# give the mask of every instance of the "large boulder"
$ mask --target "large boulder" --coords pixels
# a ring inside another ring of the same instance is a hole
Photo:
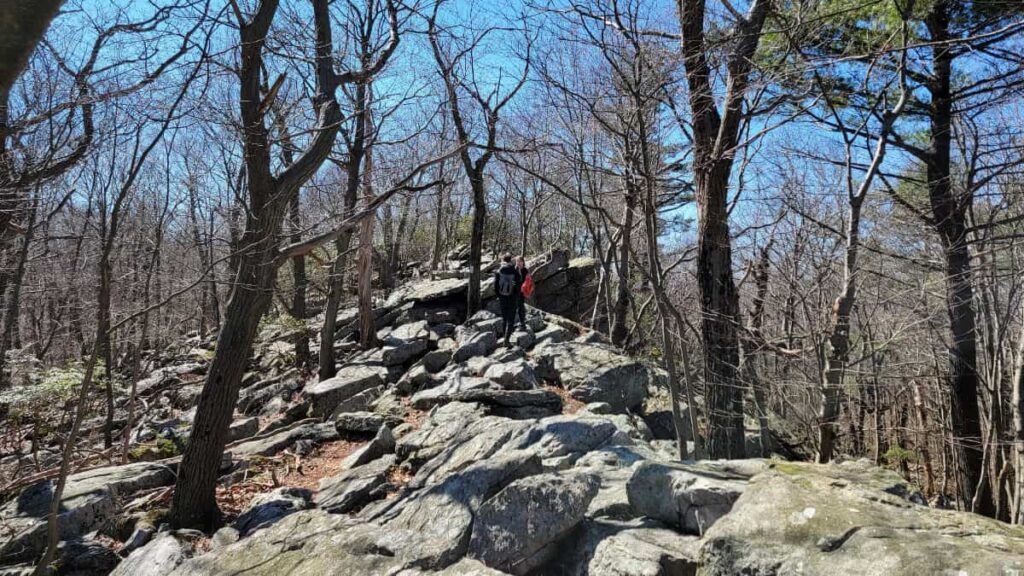
[[[410,286],[405,291],[396,291],[388,301],[386,305],[396,305],[403,302],[428,302],[438,300],[464,292],[468,285],[468,279],[450,278],[433,281],[417,283]]]
[[[449,440],[444,448],[418,471],[410,486],[415,487],[436,483],[453,473],[460,471],[479,461],[493,457],[503,451],[526,451],[536,455],[547,468],[549,462],[558,459],[567,459],[570,463],[581,455],[608,442],[615,432],[615,426],[607,420],[596,418],[578,418],[570,416],[555,416],[532,422],[490,416],[469,423]]]
[[[433,374],[439,372],[444,369],[453,356],[453,349],[438,349],[425,354],[421,360],[423,368],[429,373]]]
[[[382,350],[382,361],[385,366],[396,366],[408,363],[416,359],[427,351],[428,343],[427,339],[417,339],[398,344],[385,346]]]
[[[259,419],[256,417],[249,417],[236,420],[231,424],[228,433],[228,442],[235,442],[253,436],[258,432],[259,424]]]
[[[531,365],[524,359],[511,360],[513,361],[494,364],[488,367],[484,373],[485,377],[497,383],[506,389],[515,390],[527,390],[537,388],[539,381]]]
[[[500,337],[502,333],[504,325],[503,319],[496,314],[487,310],[480,310],[467,320],[467,325],[471,326],[480,331],[484,332],[489,331]]]
[[[409,557],[404,549],[383,548],[379,543],[382,536],[379,526],[361,525],[347,516],[328,513],[322,510],[312,509],[292,514],[270,527],[229,545],[180,563],[171,574],[175,576],[210,576],[226,574],[244,574],[248,576],[321,576],[326,574],[381,575],[395,573],[415,563],[415,557]],[[149,574],[144,571],[135,574]]]
[[[379,493],[387,484],[388,473],[397,461],[395,455],[386,455],[363,465],[347,470],[336,476],[325,478],[320,481],[317,497],[317,507],[333,513],[348,513],[363,506],[377,497],[384,495]]]
[[[359,364],[345,366],[333,377],[325,380],[307,385],[304,390],[304,395],[311,403],[311,416],[322,417],[330,415],[343,402],[363,392],[383,385],[387,376],[387,371],[378,366]]]
[[[489,380],[481,377],[464,376],[460,373],[453,373],[444,383],[421,391],[413,395],[410,402],[413,407],[420,410],[428,410],[436,405],[457,401],[458,396],[477,389],[495,389],[499,387]]]
[[[510,337],[510,343],[514,346],[521,350],[526,350],[532,347],[535,341],[535,336],[533,332],[529,330],[517,329]]]
[[[417,358],[425,353],[429,345],[430,333],[426,320],[403,324],[392,330],[385,336],[381,337],[383,347],[381,355],[382,363],[386,366],[391,366],[405,364]]]
[[[504,418],[489,416],[469,423],[448,440],[442,450],[422,466],[410,483],[410,487],[415,488],[439,483],[446,478],[479,462],[493,457],[500,451],[507,448],[513,450],[523,445],[521,438],[530,427],[530,422],[509,420]]]
[[[675,422],[671,410],[660,410],[647,413],[643,415],[643,419],[654,438],[660,440],[676,440]],[[688,408],[684,405],[680,406],[685,441],[693,441]]]
[[[473,403],[455,402],[435,407],[423,421],[419,429],[400,437],[396,443],[396,452],[401,460],[418,467],[444,450],[450,441],[462,432],[471,424],[484,417],[485,412],[481,405]]]
[[[424,320],[400,325],[392,330],[382,339],[385,345],[399,345],[418,340],[429,340],[430,334],[428,323]]]
[[[644,462],[638,465],[627,484],[627,493],[630,504],[637,515],[656,519],[689,534],[701,535],[716,522],[728,513],[745,488],[747,479],[743,476],[693,465],[671,463]]]
[[[406,569],[399,572],[394,576],[417,576],[438,575],[442,574],[445,576],[504,576],[506,573],[495,570],[488,567],[476,560],[469,558],[465,558],[447,567],[440,571],[424,570],[418,568]]]
[[[241,536],[246,536],[257,530],[265,528],[275,523],[290,514],[309,508],[311,504],[312,494],[308,489],[285,486],[256,496],[239,516],[233,526]]]
[[[558,343],[548,343],[534,350],[538,375],[545,379],[558,382],[569,391],[571,396],[585,403],[596,402],[606,402],[615,413],[639,409],[647,397],[649,375],[647,367],[610,346],[575,342]]]
[[[307,419],[286,428],[270,433],[257,436],[229,448],[230,453],[236,457],[271,456],[292,445],[299,441],[308,441],[317,444],[337,439],[339,435],[335,426],[332,422],[318,423]]]
[[[572,338],[570,331],[563,327],[553,323],[534,333],[534,344],[538,346],[543,343],[554,344],[561,343],[569,340]]]
[[[560,413],[562,409],[562,399],[550,390],[540,389],[505,389],[495,381],[485,378],[456,374],[441,385],[425,389],[413,396],[412,403],[413,407],[419,410],[428,410],[436,405],[454,402],[478,403],[487,407],[492,414],[514,418],[538,418]]]
[[[565,252],[554,251],[550,263],[534,268],[535,280],[543,275],[543,280],[537,281],[537,288],[530,301],[537,307],[547,312],[579,321],[589,319],[592,314],[598,291],[598,272],[600,265],[594,258],[582,257],[568,260]]]
[[[633,465],[639,461],[657,458],[641,444],[632,446],[609,446],[588,452],[575,461],[575,467],[597,475],[601,483],[598,493],[591,502],[587,515],[591,518],[601,518],[623,520],[631,520],[637,517],[628,499],[627,484],[633,473]]]
[[[1010,574],[1024,570],[1024,529],[966,512],[932,509],[917,503],[921,496],[897,474],[862,461],[825,465],[779,462],[770,470],[755,477],[729,513],[706,533],[700,554],[701,574],[709,576],[811,574],[878,576],[893,574]]]
[[[237,406],[239,411],[247,415],[259,414],[264,411],[266,407],[276,400],[287,400],[297,391],[301,389],[303,385],[301,379],[293,374],[285,376],[278,376],[259,381],[245,388],[240,391]]]
[[[523,419],[540,418],[562,413],[562,399],[555,392],[540,389],[526,390],[502,390],[485,378],[486,385],[451,392],[435,389],[423,391],[413,397],[413,406],[419,409],[427,409],[434,405],[453,402],[479,403],[488,407],[489,413],[510,418]]]
[[[447,476],[443,481],[413,493],[390,508],[376,515],[375,519],[383,524],[387,536],[381,544],[388,548],[413,547],[421,558],[418,566],[434,569],[443,568],[465,555],[469,544],[475,516],[483,503],[514,481],[540,472],[540,463],[535,455],[527,451],[504,451],[498,455],[476,463],[459,472]]]
[[[569,456],[575,458],[608,442],[613,436],[616,430],[615,425],[606,419],[598,417],[582,417],[559,415],[540,420],[509,446],[515,449],[528,449],[534,451],[543,459]]]
[[[699,538],[680,534],[649,520],[620,521],[586,519],[572,537],[572,542],[563,548],[548,572],[568,576],[694,576],[697,572],[697,558],[699,547]]]
[[[483,331],[467,336],[453,352],[452,360],[456,363],[462,362],[476,356],[485,356],[489,354],[497,348],[498,341],[494,332],[490,331]]]
[[[165,532],[158,535],[146,545],[135,550],[124,559],[112,572],[110,576],[134,576],[138,575],[153,576],[166,576],[175,570],[179,565],[190,557],[193,550],[191,542],[172,532]]]
[[[394,452],[395,448],[395,440],[391,430],[387,425],[382,425],[372,440],[345,458],[343,462],[343,467],[347,469],[352,468],[366,464],[383,456]]]
[[[557,550],[557,545],[583,518],[590,501],[598,491],[598,480],[591,474],[542,474],[520,479],[510,484],[481,506],[476,515],[468,548],[468,556],[480,560],[488,566],[516,574],[525,574],[548,561]]]
[[[338,414],[334,420],[335,427],[339,433],[360,434],[375,434],[381,427],[386,425],[393,428],[401,424],[401,419],[394,416],[372,412],[361,411],[359,412],[346,412]]]
[[[437,384],[432,374],[421,363],[417,363],[404,373],[402,377],[398,380],[394,389],[396,393],[403,395],[408,395],[424,388],[428,388]]]
[[[57,556],[58,575],[91,576],[107,576],[120,563],[121,559],[107,543],[99,540],[97,534],[93,533],[80,538],[59,542]],[[0,574],[9,575],[5,568],[0,568]]]
[[[205,366],[201,364],[193,362],[184,363],[161,367],[151,372],[149,376],[140,380],[136,384],[136,394],[140,396],[144,396],[170,385],[180,382],[179,376],[190,373],[201,373],[205,370]]]
[[[173,484],[175,475],[167,465],[141,462],[126,465],[100,468],[70,475],[67,480],[62,497],[58,524],[61,540],[71,540],[92,531],[109,528],[114,521],[120,500],[137,491]],[[45,550],[47,518],[54,488],[54,481],[45,481],[26,488],[15,498],[0,508],[0,515],[2,519],[3,540],[0,544],[0,562],[8,563],[34,559]]]

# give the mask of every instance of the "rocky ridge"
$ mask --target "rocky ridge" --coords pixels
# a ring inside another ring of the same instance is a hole
[[[155,461],[89,470],[70,476],[62,507],[62,572],[79,574],[208,575],[219,574],[430,574],[715,575],[738,574],[989,574],[1024,569],[1024,530],[971,514],[927,508],[916,491],[897,475],[864,462],[818,465],[771,459],[677,462],[663,416],[650,397],[665,385],[662,371],[621,353],[570,320],[531,308],[528,331],[517,332],[513,348],[499,347],[500,318],[485,310],[465,320],[459,306],[466,281],[452,278],[406,285],[375,311],[381,348],[360,352],[352,343],[355,311],[342,311],[334,344],[345,361],[335,377],[321,382],[303,379],[290,365],[290,329],[268,325],[241,394],[221,482],[225,491],[248,482],[270,460],[297,464],[330,446],[347,448],[332,464],[336,468],[309,487],[283,484],[254,496],[213,536],[163,526],[156,503],[168,495],[177,459],[161,452],[160,446],[180,446],[187,438],[206,354],[199,341],[137,384],[150,406],[132,432],[136,457]],[[0,574],[28,573],[42,549],[49,481],[28,487],[0,508]],[[557,278],[572,266],[558,261],[543,278]]]

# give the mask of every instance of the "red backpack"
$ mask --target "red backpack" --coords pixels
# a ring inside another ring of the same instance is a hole
[[[534,291],[535,286],[534,281],[530,273],[525,279],[521,287],[521,291],[524,297],[525,298],[529,298]]]

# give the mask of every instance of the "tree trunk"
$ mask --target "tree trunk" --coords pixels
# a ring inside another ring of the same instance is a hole
[[[25,234],[18,252],[14,271],[0,295],[4,297],[3,326],[3,333],[0,339],[0,389],[4,389],[9,382],[6,372],[6,355],[14,346],[16,328],[20,321],[20,306],[21,292],[35,229],[36,218],[38,209],[37,200],[33,199],[28,218]]]
[[[929,437],[927,429],[927,418],[920,383],[916,379],[912,381],[912,389],[915,412],[920,432],[917,435],[916,440],[917,446],[920,453],[923,467],[924,483],[924,488],[926,495],[930,496],[934,494],[934,476],[932,468],[930,450],[928,441]]]
[[[390,202],[386,202],[381,208],[382,212],[381,232],[383,253],[379,265],[379,275],[378,279],[379,285],[383,288],[391,288],[394,284],[393,271],[391,267],[392,259],[392,255],[394,251],[395,231],[395,217],[392,206]]]
[[[952,187],[951,155],[953,107],[952,92],[952,55],[949,44],[949,18],[947,1],[939,1],[933,6],[926,19],[932,42],[932,59],[933,77],[929,87],[932,101],[930,109],[930,143],[926,165],[927,184],[934,225],[942,243],[945,261],[946,303],[952,337],[949,352],[952,392],[951,415],[953,433],[960,447],[963,471],[961,498],[970,510],[990,516],[995,512],[989,483],[983,480],[984,458],[978,396],[979,379],[977,369],[976,321],[973,306],[972,274],[968,244],[966,217],[970,201],[958,199]]]
[[[654,204],[653,191],[649,191],[647,200],[644,204],[645,208],[645,222],[651,283],[655,290],[661,326],[661,342],[665,368],[668,373],[670,404],[676,438],[677,454],[680,460],[685,460],[689,457],[686,442],[687,434],[679,405],[682,397],[679,384],[675,356],[675,347],[669,327],[668,297],[664,290],[661,266],[659,260],[657,240],[656,211]],[[687,398],[687,402],[692,402],[692,398]]]
[[[952,339],[950,351],[951,377],[953,392],[951,411],[953,430],[963,453],[965,500],[970,509],[978,513],[991,516],[994,511],[992,496],[988,482],[982,481],[984,462],[981,422],[978,404],[978,390],[979,380],[977,371],[976,326],[973,304],[973,288],[971,282],[971,270],[965,232],[946,249],[947,310],[950,321]]]
[[[211,262],[208,258],[209,254],[205,249],[200,230],[198,211],[198,194],[194,184],[190,182],[188,187],[189,197],[189,212],[194,242],[199,254],[201,269],[206,270],[211,266]],[[208,323],[210,321],[212,301],[208,282],[204,282],[200,295],[200,317],[199,332],[201,337],[205,337],[207,333]],[[216,329],[216,323],[211,328]]]
[[[738,140],[749,73],[771,2],[767,0],[752,0],[746,17],[737,22],[734,32],[734,42],[727,59],[728,74],[722,115],[717,108],[704,31],[705,0],[680,0],[678,5],[682,42],[682,54],[689,91],[688,95],[693,127],[694,166],[696,197],[698,208],[698,248],[697,273],[701,304],[701,331],[704,342],[708,455],[712,458],[741,458],[745,455],[742,403],[742,392],[737,373],[739,358],[738,324],[739,302],[733,275],[727,203],[730,174]]]
[[[481,267],[482,251],[487,213],[486,194],[484,179],[484,174],[479,170],[475,170],[470,175],[470,182],[473,195],[473,211],[470,250],[470,270],[467,300],[467,318],[471,316],[481,308]]]
[[[440,265],[443,256],[444,246],[444,226],[445,216],[446,194],[447,184],[443,181],[445,164],[443,161],[439,164],[438,171],[438,179],[440,182],[438,189],[437,203],[435,209],[435,215],[434,238],[430,268],[431,278],[433,279]]]
[[[220,514],[215,497],[215,488],[242,377],[247,369],[260,319],[268,310],[272,300],[275,268],[271,266],[274,250],[274,235],[260,232],[272,231],[271,217],[263,220],[268,223],[259,231],[255,228],[243,236],[243,244],[253,248],[240,257],[240,269],[226,310],[224,324],[218,336],[215,354],[207,373],[186,449],[181,462],[171,508],[173,526],[215,528],[220,522]],[[247,227],[260,225],[249,222]]]
[[[402,200],[400,204],[399,217],[397,226],[388,256],[388,262],[387,266],[389,283],[385,286],[388,288],[393,288],[401,265],[401,252],[403,245],[403,241],[409,225],[409,216],[413,195],[406,195]]]
[[[1015,487],[1011,518],[1011,522],[1017,524],[1024,523],[1024,469],[1024,326],[1018,337],[1017,349],[1014,362],[1014,368],[1012,386],[1012,410],[1014,437],[1015,474]],[[1024,310],[1024,300],[1022,300],[1022,310]]]
[[[351,244],[352,232],[344,232],[335,241],[336,255],[331,265],[328,281],[328,294],[325,309],[325,317],[320,333],[320,345],[318,357],[318,378],[322,381],[332,377],[336,374],[336,369],[334,351],[334,338],[336,330],[337,316],[344,291],[344,273],[347,262],[347,254]]]
[[[104,386],[106,406],[106,414],[103,435],[105,448],[110,448],[113,444],[114,403],[113,390],[113,359],[110,329],[111,325],[111,280],[110,247],[104,239],[105,245],[98,265],[99,283],[97,294],[97,331],[96,335],[100,358],[104,365]]]
[[[358,283],[359,311],[359,339],[362,349],[368,349],[374,347],[376,343],[375,317],[373,311],[372,289],[373,267],[373,229],[376,218],[371,217],[363,219],[360,229],[357,279]],[[373,183],[373,166],[372,149],[366,149],[365,166],[362,174],[364,202],[366,206],[370,206],[374,198]],[[372,130],[371,110],[367,107],[363,111],[368,129]],[[372,100],[372,87],[367,86],[367,104]]]
[[[131,432],[134,420],[137,383],[141,376],[141,357],[149,339],[150,321],[150,314],[148,310],[151,302],[151,292],[152,282],[162,245],[164,234],[164,222],[168,209],[169,200],[165,200],[164,208],[160,220],[153,246],[153,254],[146,269],[146,276],[143,284],[142,303],[144,312],[140,320],[141,328],[137,344],[137,349],[128,400],[126,422],[122,431],[122,462],[127,463]]]
[[[328,294],[325,310],[325,318],[320,333],[320,346],[318,358],[318,377],[322,381],[332,377],[337,373],[334,351],[334,338],[336,330],[337,315],[345,289],[345,270],[348,260],[348,252],[351,246],[352,231],[345,231],[335,241],[336,254],[330,270]],[[348,159],[345,164],[346,178],[343,214],[347,217],[354,213],[358,200],[362,166],[367,144],[366,114],[360,112],[367,109],[367,86],[363,82],[355,87],[355,107],[357,111],[354,133],[348,147]]]
[[[624,343],[628,334],[627,320],[630,297],[630,260],[632,248],[632,230],[634,223],[635,201],[635,186],[629,182],[625,182],[628,191],[624,201],[624,209],[622,223],[619,236],[619,251],[617,258],[616,266],[618,277],[616,296],[612,310],[611,339],[613,344],[620,346]]]
[[[738,295],[733,277],[730,236],[726,210],[728,166],[697,175],[698,217],[698,284],[701,300],[701,331],[705,349],[706,415],[708,423],[707,446],[709,458],[741,458],[745,457],[742,389],[738,380],[739,348],[737,329],[738,311]]]
[[[774,240],[770,239],[762,249],[754,271],[756,290],[751,317],[751,332],[756,342],[749,338],[743,338],[743,366],[753,395],[755,415],[758,421],[760,451],[763,458],[771,455],[771,445],[768,414],[768,395],[765,384],[758,375],[756,364],[758,354],[757,349],[763,337],[761,332],[764,316],[764,305],[768,290],[770,258],[770,253]]]
[[[293,282],[293,289],[291,311],[292,315],[303,327],[295,337],[295,346],[296,366],[303,369],[309,367],[312,362],[309,346],[309,337],[305,329],[305,321],[308,315],[306,307],[306,296],[308,281],[306,271],[305,255],[300,255],[291,258]],[[292,242],[298,242],[302,240],[301,227],[300,195],[297,189],[290,202],[289,213],[289,224]]]
[[[5,39],[0,45],[0,92],[9,90],[27,64],[36,46],[43,38],[52,21],[57,15],[65,0],[37,0],[31,3],[13,2],[4,2],[0,8],[0,35]]]
[[[76,402],[71,425],[61,449],[60,469],[50,499],[49,509],[47,517],[47,546],[43,556],[36,565],[33,575],[38,576],[51,573],[51,565],[55,559],[60,536],[60,516],[62,499],[67,479],[71,469],[74,448],[82,422],[85,416],[89,395],[93,380],[98,351],[95,344],[85,364],[84,374]]]
[[[280,265],[277,243],[290,198],[319,168],[329,155],[340,127],[341,112],[334,95],[340,79],[368,78],[381,68],[398,43],[397,9],[388,1],[391,40],[373,68],[338,75],[333,69],[331,21],[327,0],[313,0],[316,41],[317,93],[314,99],[318,118],[313,137],[300,158],[276,176],[271,172],[270,141],[260,89],[264,42],[277,9],[277,1],[263,0],[248,23],[240,28],[241,67],[239,100],[244,138],[244,154],[248,179],[248,208],[245,229],[240,241],[239,267],[213,358],[207,373],[188,442],[178,470],[178,477],[169,515],[170,524],[179,527],[211,527],[219,522],[220,516],[215,497],[216,482],[242,377],[248,365],[259,322],[271,304],[277,270]]]

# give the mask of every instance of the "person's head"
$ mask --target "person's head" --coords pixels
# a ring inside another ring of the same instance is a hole
[[[502,257],[502,261],[505,263],[511,263],[512,259],[512,257],[511,253],[505,252]]]
[[[525,261],[523,257],[519,255],[516,259],[516,266],[520,268],[525,267]]]

